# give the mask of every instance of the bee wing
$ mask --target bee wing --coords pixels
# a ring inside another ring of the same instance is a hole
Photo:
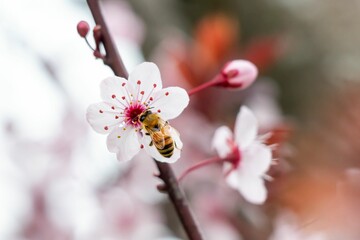
[[[156,148],[161,149],[163,149],[165,146],[165,135],[159,131],[160,132],[154,132],[150,133],[150,135]]]

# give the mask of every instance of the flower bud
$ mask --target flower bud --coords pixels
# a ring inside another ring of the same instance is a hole
[[[80,21],[77,25],[77,29],[78,33],[81,37],[85,38],[88,33],[90,28],[88,23],[85,21]]]
[[[256,66],[252,63],[248,61],[244,60],[233,60],[225,65],[222,71],[222,74],[224,78],[224,82],[220,84],[222,85],[221,86],[229,88],[239,89],[240,90],[244,89],[248,87],[254,82],[257,77],[258,73],[258,70]]]

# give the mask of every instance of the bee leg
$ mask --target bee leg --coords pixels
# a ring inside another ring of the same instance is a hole
[[[176,149],[180,150],[182,149],[178,148],[176,142],[174,142],[174,145]]]
[[[150,134],[149,133],[145,133],[145,135],[149,136]]]
[[[149,144],[150,147],[153,146],[153,142],[152,140]]]

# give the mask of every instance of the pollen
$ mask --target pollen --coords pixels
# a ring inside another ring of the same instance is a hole
[[[119,139],[122,137],[119,135],[116,137]]]

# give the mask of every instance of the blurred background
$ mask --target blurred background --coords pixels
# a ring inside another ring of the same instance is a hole
[[[275,144],[274,156],[276,163],[267,174],[274,179],[267,182],[269,197],[264,205],[258,206],[247,203],[238,193],[226,186],[220,165],[208,166],[191,174],[183,181],[182,185],[206,239],[244,240],[319,239],[360,239],[359,207],[360,193],[360,67],[360,31],[359,26],[360,2],[356,0],[338,1],[255,0],[251,1],[237,0],[103,0],[103,12],[128,71],[145,60],[158,63],[165,86],[177,85],[189,89],[211,79],[228,60],[241,58],[252,61],[260,70],[259,78],[253,86],[243,92],[231,92],[221,89],[210,89],[191,97],[190,105],[179,118],[170,123],[180,131],[184,144],[182,159],[173,165],[174,171],[178,174],[191,165],[216,154],[211,148],[211,139],[216,128],[224,124],[232,128],[240,106],[244,104],[250,107],[258,117],[262,133],[274,132],[267,144]],[[10,1],[0,0],[0,240],[94,240],[120,240],[187,239],[166,195],[157,192],[156,187],[159,182],[152,174],[158,171],[149,156],[139,154],[132,162],[120,163],[106,149],[106,137],[91,130],[85,119],[86,108],[89,104],[100,101],[99,82],[114,73],[100,61],[94,58],[91,51],[76,32],[76,25],[81,20],[88,21],[93,28],[94,22],[84,0],[14,0]]]

